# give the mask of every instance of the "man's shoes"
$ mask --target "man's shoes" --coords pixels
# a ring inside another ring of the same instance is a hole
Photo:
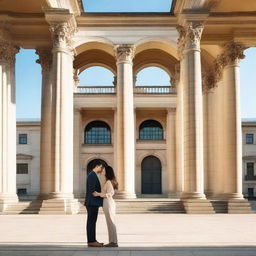
[[[102,243],[100,243],[96,241],[97,242],[92,242],[88,243],[88,247],[103,247],[104,244]]]
[[[109,243],[103,246],[106,247],[118,247],[118,244],[113,242]]]

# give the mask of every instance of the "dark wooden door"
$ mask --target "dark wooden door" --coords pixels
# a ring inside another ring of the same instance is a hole
[[[161,194],[162,192],[162,184],[161,163],[159,159],[157,157],[153,156],[149,156],[145,158],[144,158],[141,165],[142,175],[142,194]]]

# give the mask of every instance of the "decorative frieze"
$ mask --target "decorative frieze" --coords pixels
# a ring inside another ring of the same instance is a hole
[[[6,41],[0,41],[0,61],[2,62],[6,62],[11,65],[15,63],[15,56],[19,51],[19,47],[18,47],[14,45],[10,42]]]
[[[119,45],[115,47],[115,51],[117,63],[125,62],[130,63],[132,63],[132,59],[133,61],[135,47],[132,45],[125,44],[123,45]]]
[[[52,53],[51,49],[47,48],[41,48],[36,50],[36,54],[38,54],[39,58],[36,62],[36,63],[41,64],[42,70],[42,72],[49,72],[50,69],[52,64]]]

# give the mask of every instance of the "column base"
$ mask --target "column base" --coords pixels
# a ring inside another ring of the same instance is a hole
[[[133,199],[137,198],[136,194],[134,193],[132,193],[124,191],[120,191],[116,193],[115,198],[118,199]]]
[[[224,193],[223,195],[222,193],[222,198],[228,200],[233,199],[235,199],[242,200],[240,199],[244,200],[244,196],[242,194],[238,193]]]
[[[40,209],[39,214],[49,214],[47,215],[54,214],[77,214],[79,211],[79,203],[77,199],[74,199],[74,195],[71,193],[59,193],[53,192],[49,194],[47,199],[43,200],[42,205]],[[43,197],[46,195],[40,195]]]
[[[189,199],[185,200],[182,200],[184,207],[185,210],[187,214],[215,214],[215,212],[211,202],[209,200],[203,199]]]
[[[228,213],[231,214],[248,214],[253,213],[253,212],[251,208],[250,204],[247,199],[232,199],[228,201]]]
[[[7,193],[0,193],[0,212],[4,212],[7,208],[9,204],[10,205],[20,202],[19,201],[17,194]]]
[[[205,194],[196,192],[182,192],[181,195],[181,199],[206,199],[206,198]]]

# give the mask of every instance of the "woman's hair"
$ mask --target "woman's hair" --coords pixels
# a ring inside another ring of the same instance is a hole
[[[114,189],[118,189],[118,183],[116,179],[115,174],[112,167],[107,165],[106,167],[105,165],[105,174],[106,180],[110,180],[114,188]]]

